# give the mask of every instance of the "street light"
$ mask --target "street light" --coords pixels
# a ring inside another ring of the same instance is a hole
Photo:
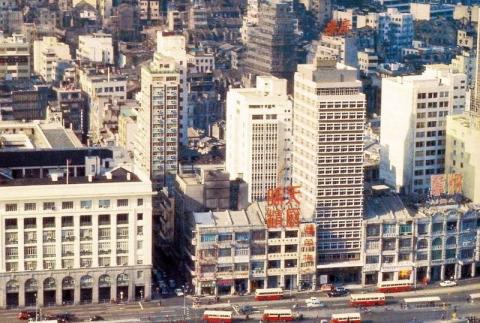
[[[186,317],[186,300],[185,293],[186,295],[186,290],[184,285],[182,285],[183,295],[183,317],[185,321]]]
[[[143,290],[140,290],[140,300],[143,300]]]

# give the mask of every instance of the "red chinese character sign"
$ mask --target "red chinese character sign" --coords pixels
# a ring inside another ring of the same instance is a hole
[[[268,228],[278,228],[283,226],[290,227],[298,227],[300,223],[300,203],[298,199],[299,191],[300,186],[289,186],[285,187],[279,187],[271,189],[267,192],[267,206],[266,223]]]

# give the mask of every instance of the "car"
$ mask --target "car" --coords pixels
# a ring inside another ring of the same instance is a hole
[[[309,307],[320,307],[322,308],[326,306],[325,303],[322,303],[319,298],[315,297],[311,297],[308,299],[306,299],[306,306]]]
[[[348,293],[346,294],[350,293],[350,291],[344,287],[342,286],[335,286],[334,289],[336,291],[344,293]]]
[[[253,313],[254,309],[253,306],[246,304],[244,305],[242,305],[239,309],[239,313],[244,315],[248,315]]]
[[[175,288],[175,292],[176,296],[181,297],[179,296],[184,296],[184,293],[182,289],[181,288],[177,288],[176,290]]]
[[[75,321],[76,319],[75,315],[67,312],[63,313],[61,313],[56,315],[56,319],[60,322],[58,323],[66,323]]]
[[[452,287],[457,285],[458,284],[454,281],[450,280],[446,280],[441,282],[440,281],[440,286],[443,287]]]
[[[94,315],[90,317],[89,320],[90,321],[104,321],[104,318],[102,316],[96,315]]]
[[[22,311],[18,313],[17,318],[19,320],[28,320],[32,318],[35,318],[36,314],[36,312],[34,311]]]
[[[345,291],[332,290],[332,291],[327,293],[327,296],[330,297],[342,297],[348,295],[348,293],[349,292]]]

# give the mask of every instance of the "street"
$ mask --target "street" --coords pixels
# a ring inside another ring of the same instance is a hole
[[[193,309],[191,297],[186,297],[185,301],[186,307],[183,307],[184,297],[173,297],[162,299],[161,304],[157,301],[123,304],[98,304],[42,308],[42,313],[51,314],[66,312],[73,313],[81,320],[85,320],[92,315],[99,315],[108,320],[126,321],[132,319],[139,319],[144,322],[162,322],[185,321],[192,322],[199,321],[205,309],[223,309],[228,308],[233,310],[235,319],[246,321],[244,315],[240,315],[237,311],[238,307],[244,304],[251,304],[255,310],[249,317],[249,322],[258,322],[264,310],[268,308],[292,308],[294,304],[298,304],[295,312],[303,314],[305,322],[314,322],[330,318],[332,313],[358,312],[358,309],[352,309],[348,304],[348,297],[328,298],[322,292],[309,292],[295,293],[291,296],[287,293],[285,299],[274,301],[255,301],[251,295],[222,298],[219,304],[202,305]],[[471,316],[480,317],[480,307],[478,303],[470,303],[465,300],[468,294],[480,291],[480,280],[476,279],[459,281],[459,286],[451,287],[441,287],[437,285],[409,292],[387,294],[385,306],[371,307],[366,312],[362,311],[363,322],[387,322],[391,323],[416,322],[422,322],[428,320],[438,320],[442,318],[450,318],[455,310],[458,317]],[[434,296],[441,297],[442,305],[437,307],[403,309],[400,304],[404,297]],[[15,321],[19,310],[0,310],[0,323]],[[307,308],[304,300],[312,296],[316,296],[325,304],[326,308]],[[352,292],[360,293],[360,290]]]

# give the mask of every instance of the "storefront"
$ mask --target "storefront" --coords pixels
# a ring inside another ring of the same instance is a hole
[[[234,284],[234,280],[232,279],[220,279],[216,281],[217,289],[217,294],[220,295],[230,295],[232,292],[232,287]]]

